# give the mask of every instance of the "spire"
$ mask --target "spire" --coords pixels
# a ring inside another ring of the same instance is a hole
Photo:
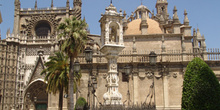
[[[184,25],[189,25],[189,19],[188,19],[186,10],[184,10],[184,17],[185,15],[184,21]]]
[[[14,2],[15,8],[20,8],[20,0],[15,0]]]
[[[112,4],[112,0],[111,1],[110,3]]]
[[[202,38],[199,28],[197,28],[197,39],[201,39]]]
[[[123,16],[124,16],[123,21],[123,29],[124,31],[128,28],[127,23],[127,21],[126,14],[127,16],[126,11],[124,11]]]
[[[53,0],[51,0],[51,7],[52,9],[54,5],[53,4]]]
[[[1,12],[0,10],[0,24],[3,22]]]
[[[1,39],[1,28],[0,30],[0,41]]]
[[[69,7],[69,0],[67,0],[66,3],[66,7]]]
[[[37,9],[37,0],[35,0],[35,9]]]
[[[179,24],[180,24],[179,18],[177,14],[177,10],[176,6],[174,6],[173,13],[173,19],[174,23]]]

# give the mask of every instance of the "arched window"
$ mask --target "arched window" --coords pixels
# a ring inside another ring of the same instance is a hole
[[[119,27],[117,23],[114,22],[110,24],[109,29],[109,42],[118,42],[119,40],[119,35],[118,30],[119,32]]]
[[[48,21],[39,21],[35,27],[35,34],[38,36],[48,36],[49,32],[51,32],[51,27]]]

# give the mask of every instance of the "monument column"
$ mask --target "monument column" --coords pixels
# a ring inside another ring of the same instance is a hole
[[[118,89],[119,83],[118,85],[119,80],[117,68],[117,58],[119,57],[119,53],[124,49],[123,36],[123,21],[122,23],[123,16],[122,12],[118,13],[115,7],[111,3],[109,7],[106,8],[106,10],[105,14],[102,14],[102,16],[99,22],[101,23],[101,37],[102,45],[100,50],[105,56],[108,61],[108,75],[106,79],[107,81],[107,92],[103,95],[104,103],[105,106],[118,105],[122,105],[122,96]]]

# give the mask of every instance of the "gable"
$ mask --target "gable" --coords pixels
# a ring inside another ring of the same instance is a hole
[[[27,84],[28,85],[33,81],[37,79],[44,79],[45,75],[41,75],[41,71],[42,72],[44,68],[44,64],[42,58],[40,57],[39,56],[36,62],[35,66],[32,72],[29,77]]]

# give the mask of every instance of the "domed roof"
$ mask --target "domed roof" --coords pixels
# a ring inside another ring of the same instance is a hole
[[[124,35],[141,35],[141,28],[140,30],[141,19],[137,19],[135,20],[134,20],[128,23],[128,27],[126,31],[125,30]],[[147,18],[148,29],[147,30],[147,34],[163,34],[163,33],[160,27],[158,22],[152,19]]]

